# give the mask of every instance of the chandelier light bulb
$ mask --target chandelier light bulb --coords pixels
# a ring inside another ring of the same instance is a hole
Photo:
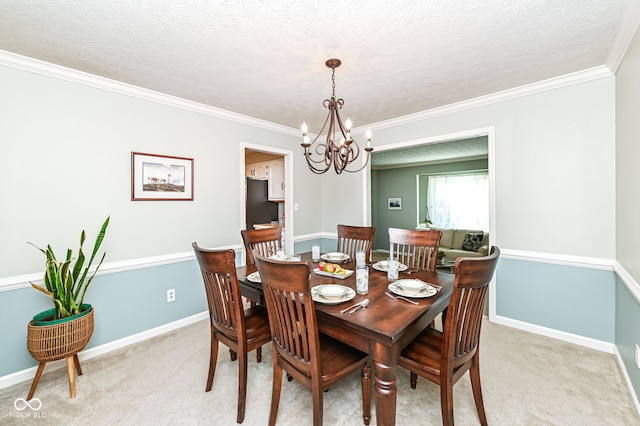
[[[308,127],[305,121],[303,121],[301,128],[301,129],[303,133],[307,133],[308,129]]]

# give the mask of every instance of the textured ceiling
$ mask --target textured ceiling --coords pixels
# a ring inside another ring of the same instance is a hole
[[[461,161],[475,159],[483,159],[488,157],[488,147],[487,136],[479,137],[447,142],[417,146],[407,147],[399,149],[382,151],[373,151],[371,159],[371,164],[373,169],[380,169],[422,164],[434,164],[444,162]]]
[[[124,1],[83,0],[0,1],[0,49],[245,115],[296,128],[306,119],[313,133],[319,130],[324,119],[322,101],[331,94],[331,73],[324,61],[335,56],[344,62],[336,72],[336,95],[345,99],[344,113],[359,127],[594,67],[605,64],[631,0],[409,0],[396,2],[372,0],[302,0],[288,1],[240,0]]]

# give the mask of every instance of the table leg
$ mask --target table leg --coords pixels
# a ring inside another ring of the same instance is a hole
[[[375,372],[374,381],[374,387],[376,410],[376,415],[377,425],[381,425],[388,426],[395,425],[397,392],[396,387],[396,376],[395,374],[397,362],[383,362],[376,360],[374,355]]]

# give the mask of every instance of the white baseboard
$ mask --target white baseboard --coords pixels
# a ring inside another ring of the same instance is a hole
[[[496,316],[490,320],[495,323],[511,327],[536,334],[579,345],[585,347],[612,354],[616,352],[615,344],[594,339],[569,333],[532,324],[496,315]]]
[[[616,346],[615,353],[616,359],[625,379],[631,395],[635,405],[638,412],[640,415],[640,402],[636,393],[635,392],[633,385],[626,369],[623,361],[619,352]]]
[[[102,355],[145,340],[180,328],[208,318],[208,311],[205,311],[161,326],[114,341],[82,351],[78,355],[80,361],[85,360]],[[31,381],[35,376],[37,370],[37,366],[0,377],[0,389],[1,389],[26,381]],[[47,363],[46,371],[56,370],[62,368],[66,368],[66,360],[60,360]]]
[[[633,383],[631,383],[631,378],[627,372],[627,370],[625,367],[617,347],[616,346],[614,353],[615,355],[623,375],[624,375],[624,379],[627,383],[627,387],[629,388],[629,392],[633,401],[636,405],[636,409],[640,415],[640,401],[638,401],[638,394],[637,396],[635,390],[633,387]]]

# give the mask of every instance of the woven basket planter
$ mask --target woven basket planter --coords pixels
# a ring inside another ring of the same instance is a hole
[[[34,320],[30,321],[28,325],[27,346],[28,350],[34,359],[44,363],[58,360],[70,357],[76,354],[86,346],[90,339],[94,330],[94,309],[88,305],[89,309],[88,313],[83,312],[76,318],[70,317],[68,321],[50,325],[34,325]]]

